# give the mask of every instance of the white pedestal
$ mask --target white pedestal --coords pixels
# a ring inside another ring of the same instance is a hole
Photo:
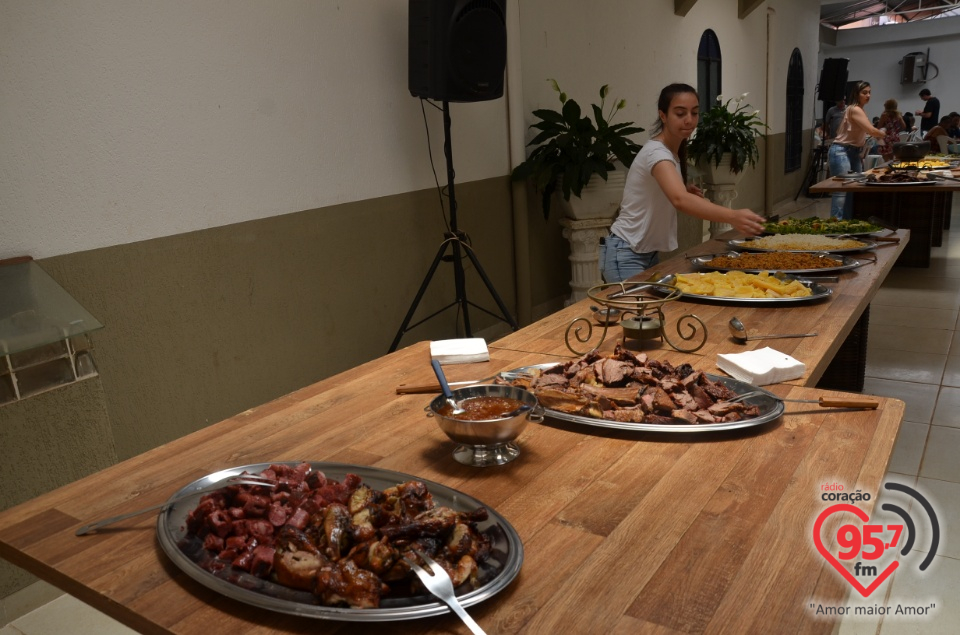
[[[736,184],[724,184],[704,183],[705,194],[708,199],[719,205],[732,209],[732,201],[737,198]],[[724,223],[719,223],[710,221],[710,233],[711,237],[715,237],[723,233],[732,229],[731,225]]]
[[[599,271],[599,239],[608,235],[613,218],[601,218],[582,220],[576,220],[568,218],[561,218],[558,223],[563,227],[563,235],[570,243],[570,254],[569,259],[571,263],[572,277],[570,284],[572,291],[570,299],[566,302],[567,306],[587,297],[587,291],[592,287],[602,283]]]

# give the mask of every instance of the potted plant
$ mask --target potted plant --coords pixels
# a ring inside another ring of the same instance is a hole
[[[688,149],[688,156],[703,169],[707,168],[711,163],[719,169],[722,163],[729,162],[729,171],[735,174],[741,173],[747,165],[755,166],[759,156],[757,138],[763,136],[762,130],[768,127],[759,117],[759,110],[750,110],[750,106],[743,103],[749,93],[745,93],[736,99],[730,99],[723,103],[721,94],[717,98],[717,103],[711,108],[701,115],[699,123],[694,134],[690,139]]]
[[[593,118],[583,115],[580,105],[561,90],[556,80],[550,79],[553,89],[558,93],[561,104],[561,110],[543,109],[534,110],[532,114],[540,120],[529,127],[540,131],[527,146],[536,146],[527,159],[513,170],[512,179],[517,180],[532,178],[536,187],[542,194],[542,206],[545,217],[549,215],[552,196],[558,189],[565,201],[570,201],[572,195],[580,198],[591,179],[607,180],[610,173],[616,170],[615,159],[628,168],[641,147],[629,137],[644,130],[630,122],[612,124],[611,120],[617,112],[626,106],[626,99],[616,100],[605,114],[604,109],[610,86],[604,85],[599,89],[600,103],[591,105]],[[623,187],[617,195],[617,205]]]

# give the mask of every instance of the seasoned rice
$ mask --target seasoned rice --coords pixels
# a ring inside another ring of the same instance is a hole
[[[841,249],[853,249],[865,246],[864,242],[851,239],[841,239],[823,236],[800,234],[783,234],[758,238],[750,242],[749,246],[763,249],[804,251],[827,251]]]

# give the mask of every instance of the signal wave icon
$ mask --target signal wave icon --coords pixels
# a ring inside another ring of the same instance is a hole
[[[920,571],[925,571],[933,560],[939,545],[940,530],[937,516],[932,506],[924,496],[909,486],[889,482],[884,484],[885,489],[902,492],[914,498],[923,508],[929,518],[931,527],[931,544],[926,556],[919,566]],[[882,510],[895,513],[902,519],[907,530],[906,540],[900,556],[906,556],[914,545],[916,532],[915,525],[910,515],[902,508],[891,503],[886,503],[881,506]]]

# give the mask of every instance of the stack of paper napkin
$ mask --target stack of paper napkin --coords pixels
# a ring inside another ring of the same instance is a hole
[[[802,377],[806,370],[805,364],[786,354],[769,347],[756,350],[733,354],[718,354],[717,367],[724,371],[736,379],[759,386],[778,383]]]
[[[430,341],[431,359],[436,360],[443,364],[452,364],[488,361],[491,358],[484,338],[462,338],[446,340]]]

